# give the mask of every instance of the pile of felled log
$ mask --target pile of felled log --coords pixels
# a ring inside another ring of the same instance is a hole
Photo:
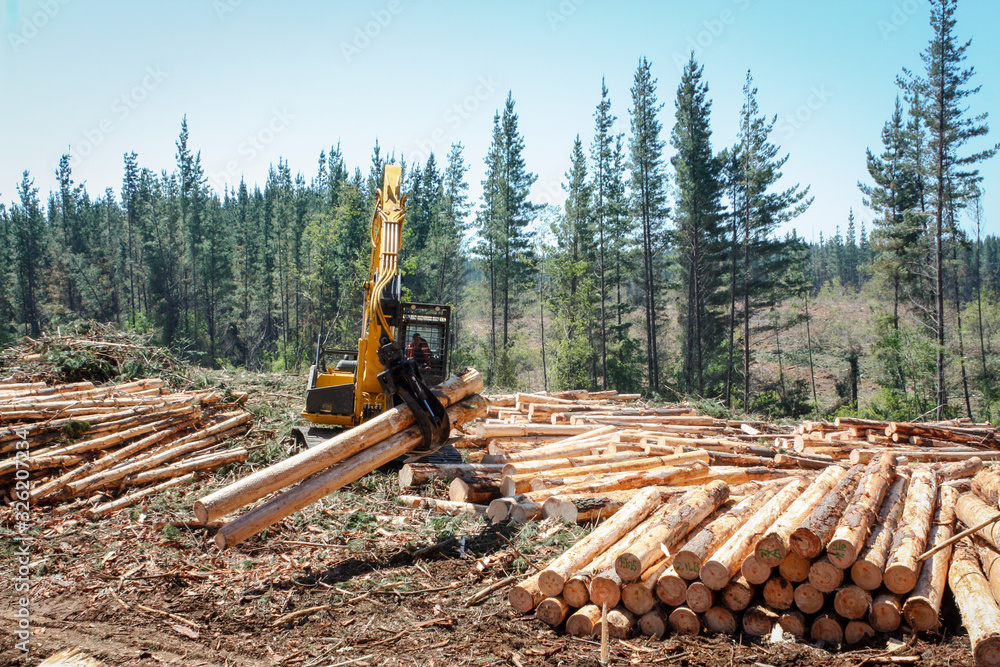
[[[0,381],[0,492],[23,503],[61,504],[76,499],[91,506],[92,514],[99,515],[129,506],[142,498],[190,480],[199,472],[215,470],[229,463],[246,460],[249,452],[244,448],[229,448],[228,439],[244,434],[253,416],[235,403],[225,403],[221,395],[213,391],[170,392],[158,378],[97,387],[91,381],[50,385],[43,382]],[[95,498],[121,496],[94,507]]]
[[[194,505],[194,514],[203,523],[217,520],[257,501],[263,501],[219,528],[214,541],[221,550],[239,543],[351,482],[421,446],[423,442],[420,430],[410,409],[404,405],[386,410],[376,417],[315,446],[247,476],[198,500]],[[458,428],[486,414],[487,402],[477,394],[483,388],[483,379],[477,370],[469,369],[435,387],[435,392],[445,407],[453,427]]]
[[[742,632],[763,637],[778,631],[833,644],[856,643],[879,632],[892,632],[904,624],[917,631],[936,629],[952,552],[949,545],[927,556],[926,552],[946,542],[954,532],[956,515],[967,526],[997,513],[995,497],[989,506],[975,494],[959,492],[969,486],[969,469],[964,463],[899,467],[894,456],[884,453],[863,466],[832,465],[821,472],[786,480],[731,486],[720,480],[681,489],[662,486],[641,489],[589,535],[509,592],[510,605],[522,613],[534,610],[537,617],[554,626],[565,624],[566,632],[584,637],[596,633],[606,621],[611,636],[627,638],[636,633],[650,635]],[[988,573],[1000,557],[979,544]],[[1000,490],[1000,475],[990,468],[975,479],[991,474],[991,489]],[[1000,526],[986,533],[995,545]],[[965,606],[978,598],[958,599],[965,617]],[[1000,623],[990,639],[1000,645]]]

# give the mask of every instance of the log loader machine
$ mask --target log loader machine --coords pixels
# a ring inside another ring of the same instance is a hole
[[[405,404],[413,413],[427,449],[444,442],[450,434],[450,423],[444,407],[428,386],[442,382],[448,375],[450,305],[409,303],[401,301],[401,283],[398,264],[405,213],[406,195],[401,193],[401,166],[386,164],[382,188],[378,190],[371,230],[371,259],[368,279],[365,283],[362,330],[357,349],[326,348],[318,337],[315,360],[309,372],[305,406],[301,414],[312,426],[295,428],[294,433],[299,445],[309,447],[329,438],[340,429],[353,427],[399,404]],[[327,360],[338,358],[336,364],[330,367]]]

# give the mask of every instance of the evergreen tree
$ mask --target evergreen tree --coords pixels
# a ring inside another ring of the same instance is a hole
[[[707,387],[715,378],[705,376],[717,366],[716,361],[721,350],[724,331],[722,309],[725,299],[723,281],[726,249],[722,234],[723,212],[721,200],[723,188],[722,165],[712,151],[710,121],[711,101],[707,98],[708,84],[702,80],[703,68],[698,66],[692,54],[683,72],[676,99],[676,122],[672,131],[671,144],[677,152],[671,161],[676,173],[676,193],[674,213],[676,228],[673,236],[681,273],[682,326],[683,376],[686,388],[704,396]]]
[[[944,303],[947,224],[950,208],[963,205],[958,198],[963,184],[979,182],[980,178],[976,165],[996,154],[998,145],[971,153],[964,150],[969,141],[987,135],[986,113],[974,116],[968,116],[967,99],[978,91],[980,87],[969,87],[976,70],[963,66],[971,40],[960,43],[955,33],[957,0],[932,0],[930,19],[933,36],[921,56],[925,70],[923,76],[905,69],[899,83],[915,95],[927,100],[918,113],[928,132],[928,153],[931,157],[929,167],[933,223],[933,275],[932,288],[934,311],[932,320],[937,346],[936,364],[938,418],[949,403],[945,372],[946,321]]]
[[[663,160],[664,140],[660,137],[661,123],[657,116],[662,107],[656,97],[656,79],[652,78],[649,60],[642,56],[637,68],[631,90],[632,104],[630,111],[631,136],[629,142],[629,167],[631,175],[630,214],[638,224],[642,261],[641,279],[645,314],[648,388],[657,393],[660,389],[660,376],[657,334],[664,246],[663,232],[668,210],[666,198],[667,176]]]
[[[30,335],[37,336],[41,330],[41,307],[44,296],[42,270],[46,263],[45,253],[46,233],[44,217],[38,199],[38,191],[29,175],[29,171],[24,171],[21,182],[17,188],[20,203],[11,210],[10,221],[14,271],[21,324]]]
[[[598,276],[599,316],[600,335],[599,339],[601,367],[602,389],[608,389],[608,299],[609,279],[607,267],[609,256],[609,244],[613,242],[609,228],[612,215],[612,180],[614,165],[614,150],[616,138],[620,140],[620,135],[613,134],[613,126],[616,118],[611,112],[611,104],[608,90],[602,76],[601,99],[595,111],[595,135],[591,147],[591,158],[593,166],[592,191],[592,206],[597,246],[596,267]]]

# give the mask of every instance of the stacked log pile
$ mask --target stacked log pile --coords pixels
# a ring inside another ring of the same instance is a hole
[[[253,417],[236,402],[227,402],[215,391],[170,392],[161,379],[147,379],[97,387],[91,382],[52,384],[37,382],[0,381],[0,491],[23,503],[59,505],[74,499],[87,500],[93,514],[98,516],[128,506],[167,487],[182,484],[201,472],[213,471],[225,465],[248,459],[247,448],[230,448],[229,439],[245,434]],[[94,507],[95,501],[112,496],[121,496]]]

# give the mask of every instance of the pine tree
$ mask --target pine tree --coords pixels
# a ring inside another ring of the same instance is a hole
[[[692,55],[683,72],[676,99],[676,122],[672,130],[671,144],[677,152],[671,161],[676,173],[676,193],[674,215],[676,227],[673,237],[681,272],[683,344],[683,375],[687,388],[703,396],[709,383],[716,379],[705,375],[716,366],[715,359],[721,349],[724,332],[721,308],[725,300],[723,281],[726,249],[722,233],[723,211],[721,201],[723,186],[721,171],[723,166],[712,151],[710,121],[711,101],[707,98],[708,84],[702,80],[703,68],[699,66]]]
[[[629,161],[631,193],[630,212],[639,227],[642,262],[641,278],[645,313],[646,335],[647,375],[649,389],[657,393],[660,389],[660,376],[657,334],[661,283],[661,267],[664,249],[663,232],[668,210],[666,198],[667,176],[663,160],[664,141],[660,136],[662,125],[657,116],[662,107],[656,97],[656,79],[652,78],[649,60],[642,56],[637,68],[631,90],[632,104],[630,111],[631,136],[629,142]]]
[[[756,99],[757,90],[749,70],[744,88],[744,102],[742,107],[737,150],[739,170],[737,175],[736,206],[742,219],[740,225],[743,234],[742,247],[741,283],[743,299],[743,370],[744,410],[750,410],[751,321],[755,309],[768,306],[774,293],[770,283],[778,276],[785,245],[772,236],[779,225],[800,215],[813,201],[808,196],[809,186],[803,189],[797,184],[778,192],[770,191],[782,177],[781,169],[790,156],[778,157],[779,148],[769,140],[776,121],[760,114]]]
[[[955,33],[957,0],[932,0],[930,19],[933,37],[921,55],[925,71],[922,76],[905,69],[899,81],[901,86],[926,100],[919,113],[928,133],[928,152],[931,158],[929,171],[933,220],[933,275],[932,290],[934,307],[933,324],[937,347],[937,413],[939,419],[948,404],[945,349],[946,329],[944,300],[947,221],[950,207],[962,205],[955,198],[961,189],[961,184],[975,183],[980,180],[977,164],[995,155],[1000,145],[970,153],[962,149],[972,140],[988,134],[987,113],[969,117],[966,100],[980,89],[969,85],[975,73],[974,68],[963,68],[970,40],[960,44]]]
[[[593,166],[592,191],[592,205],[597,247],[596,265],[598,276],[598,293],[600,302],[599,319],[600,333],[598,343],[600,347],[602,389],[608,389],[608,320],[607,307],[609,283],[607,265],[609,257],[609,244],[613,241],[608,231],[612,214],[612,178],[615,140],[621,138],[612,133],[616,118],[611,112],[611,104],[608,90],[602,76],[601,99],[595,111],[595,135],[591,147],[591,158]]]
[[[20,314],[20,321],[30,335],[36,336],[40,333],[42,324],[40,308],[42,303],[44,288],[42,276],[40,272],[47,263],[44,251],[46,240],[45,220],[38,199],[38,191],[29,175],[29,171],[24,171],[21,182],[17,188],[20,204],[13,207],[10,217],[14,255],[14,266]]]

